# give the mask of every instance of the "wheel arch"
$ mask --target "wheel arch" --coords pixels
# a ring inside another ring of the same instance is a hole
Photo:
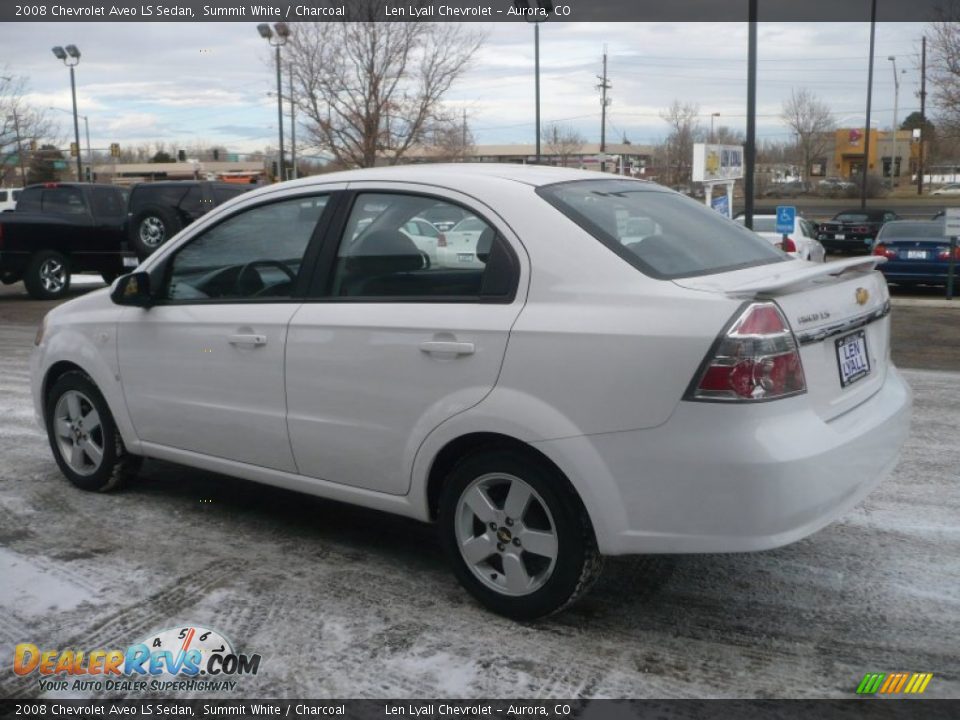
[[[467,433],[448,441],[435,455],[429,469],[426,488],[426,498],[430,521],[436,521],[438,513],[440,496],[444,482],[452,469],[463,457],[481,450],[511,449],[550,469],[562,482],[564,490],[571,500],[575,502],[586,519],[595,535],[594,523],[579,492],[563,470],[548,456],[530,444],[509,435],[497,432],[481,431]]]

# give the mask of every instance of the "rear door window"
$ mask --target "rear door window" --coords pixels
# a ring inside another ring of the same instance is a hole
[[[543,186],[537,190],[539,195],[578,225],[629,263],[651,277],[670,279],[715,273],[758,265],[785,261],[788,257],[761,237],[694,200],[639,181],[621,180],[586,180]]]
[[[58,187],[44,190],[41,208],[43,212],[64,215],[82,215],[87,214],[87,208],[82,193],[78,188],[68,187]]]

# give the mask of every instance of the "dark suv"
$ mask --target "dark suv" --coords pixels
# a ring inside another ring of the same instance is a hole
[[[172,236],[216,206],[253,188],[253,185],[208,181],[165,181],[136,184],[131,191],[128,209],[129,242],[140,260],[147,257]]]

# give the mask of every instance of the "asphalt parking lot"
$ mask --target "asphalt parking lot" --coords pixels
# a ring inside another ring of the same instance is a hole
[[[403,519],[155,461],[146,462],[141,477],[123,492],[101,496],[73,490],[60,475],[30,406],[27,363],[36,324],[51,304],[34,302],[11,286],[0,291],[0,657],[10,659],[15,643],[32,642],[44,648],[122,648],[149,632],[193,623],[219,629],[241,649],[264,656],[259,675],[240,679],[235,697],[831,697],[850,698],[865,672],[933,672],[927,697],[960,697],[960,669],[955,638],[960,637],[960,487],[960,310],[934,298],[896,298],[893,316],[895,359],[916,394],[913,429],[896,472],[861,505],[816,535],[786,548],[754,554],[612,559],[591,595],[565,614],[532,625],[517,624],[489,614],[470,600],[447,570],[431,528]],[[35,680],[0,673],[0,698],[41,696]],[[50,693],[50,698],[90,694]]]

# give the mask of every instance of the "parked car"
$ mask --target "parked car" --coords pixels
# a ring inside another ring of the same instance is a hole
[[[12,212],[15,208],[22,188],[0,188],[0,212]]]
[[[794,228],[784,241],[783,234],[776,231],[776,215],[754,215],[753,222],[753,231],[794,257],[814,262],[824,262],[826,254],[824,248],[816,238],[817,232],[813,223],[799,216],[795,217]],[[740,214],[736,220],[743,224],[744,218]]]
[[[811,187],[809,183],[798,181],[790,181],[792,182],[772,183],[762,194],[763,197],[777,198],[795,198],[811,192]]]
[[[818,190],[821,194],[830,195],[845,195],[856,190],[857,186],[854,182],[840,178],[834,177],[830,177],[819,181],[817,184]]]
[[[879,209],[854,209],[840,212],[829,221],[820,223],[817,238],[828,252],[863,254],[869,254],[877,234],[884,223],[900,218],[894,211]]]
[[[468,215],[450,230],[441,234],[438,247],[438,261],[442,266],[451,267],[483,266],[483,263],[477,258],[477,246],[481,236],[488,226],[484,221],[474,215]]]
[[[432,264],[436,264],[438,260],[438,246],[442,233],[430,223],[422,218],[413,218],[401,227],[400,231],[412,240],[421,251],[426,254]]]
[[[486,607],[514,618],[533,619],[566,607],[592,586],[606,554],[749,552],[791,543],[816,531],[859,502],[893,469],[909,428],[910,392],[890,360],[888,291],[874,255],[815,266],[790,257],[711,209],[650,182],[544,166],[461,164],[375,168],[323,175],[253,192],[209,213],[107,290],[95,291],[52,309],[39,329],[31,361],[33,398],[58,466],[74,486],[93,491],[111,490],[147,456],[434,522],[457,578]],[[401,228],[441,202],[484,225],[474,251],[478,266],[426,266],[422,253]],[[639,233],[641,239],[624,242],[621,232]]]
[[[53,299],[61,297],[68,292],[73,274],[89,272],[100,274],[107,283],[111,282],[128,267],[138,264],[126,246],[126,190],[115,186],[83,183],[48,183],[29,186],[22,191],[14,212],[0,214],[0,282],[10,284],[23,280],[26,289],[31,296],[38,299]]]
[[[910,221],[891,222],[884,225],[877,237],[872,251],[874,255],[887,258],[887,262],[881,265],[880,269],[888,281],[903,286],[923,284],[946,285],[951,252],[950,238],[944,236],[944,221]],[[960,248],[954,247],[954,260],[957,271],[960,275]],[[956,285],[960,288],[960,276]]]
[[[437,206],[425,209],[422,215],[423,219],[429,222],[442,232],[450,230],[465,217],[464,211],[458,208],[438,204]]]
[[[949,183],[931,192],[930,195],[934,196],[955,195],[960,195],[960,183]]]
[[[147,257],[177,232],[222,203],[254,188],[254,185],[211,181],[160,181],[135,184],[130,193],[128,213],[129,223],[129,238],[131,245],[141,260]]]

